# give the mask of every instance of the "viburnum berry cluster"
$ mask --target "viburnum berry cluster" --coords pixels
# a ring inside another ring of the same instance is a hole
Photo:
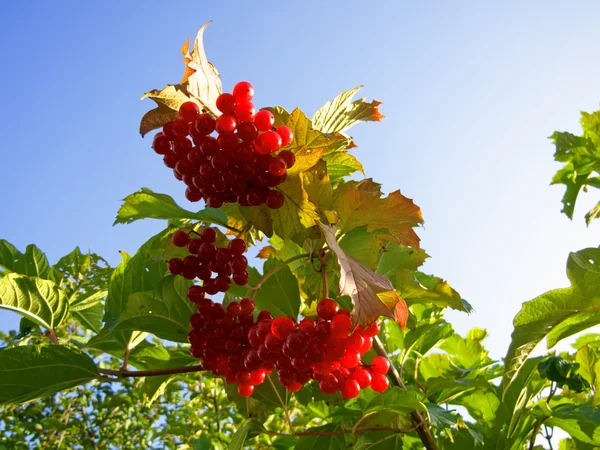
[[[217,235],[216,229],[207,227],[200,234],[193,231],[189,233],[184,230],[178,230],[171,237],[172,243],[177,247],[186,248],[190,254],[184,258],[171,258],[168,263],[168,270],[175,275],[180,275],[189,280],[200,279],[203,285],[192,285],[188,291],[188,298],[195,303],[205,298],[205,294],[214,295],[220,292],[225,292],[230,288],[232,279],[238,285],[242,286],[247,284],[249,277],[247,269],[248,263],[247,259],[243,254],[247,248],[244,239],[236,238],[230,241],[226,247],[216,247]]]
[[[298,324],[293,317],[283,316],[274,318],[271,312],[262,310],[254,321],[254,302],[248,298],[229,303],[226,307],[209,299],[204,298],[197,302],[198,312],[192,315],[190,322],[192,329],[188,336],[192,355],[202,360],[203,367],[224,378],[228,384],[238,384],[238,394],[249,397],[257,386],[275,369],[282,384],[289,391],[296,392],[311,380],[318,380],[321,391],[327,394],[335,394],[338,390],[345,399],[355,398],[361,390],[370,386],[375,392],[384,392],[389,384],[386,374],[390,367],[387,359],[379,356],[374,358],[370,364],[364,363],[360,357],[371,349],[373,337],[377,335],[380,325],[376,322],[364,329],[357,327],[353,332],[348,310],[339,308],[333,299],[322,299],[317,306],[318,319],[304,318]]]
[[[186,184],[186,198],[194,203],[203,199],[209,207],[218,208],[225,203],[237,203],[243,206],[257,206],[263,204],[272,209],[279,209],[284,203],[283,193],[274,188],[286,180],[286,171],[296,163],[293,151],[280,150],[293,142],[293,133],[287,125],[274,128],[274,115],[268,110],[256,111],[253,103],[254,89],[250,83],[243,81],[234,86],[232,93],[223,93],[216,100],[217,109],[223,114],[216,118],[206,112],[202,112],[195,102],[185,102],[179,109],[179,119],[165,124],[161,132],[154,135],[153,150],[163,156],[165,165],[174,171],[175,177]]]

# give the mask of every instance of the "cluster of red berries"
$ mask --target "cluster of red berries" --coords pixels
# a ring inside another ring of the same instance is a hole
[[[225,203],[238,203],[243,206],[257,206],[265,203],[270,209],[278,209],[283,205],[284,199],[281,191],[273,189],[285,180],[287,170],[295,164],[295,154],[288,150],[279,150],[293,143],[293,132],[285,125],[274,129],[274,115],[268,110],[256,111],[252,101],[254,90],[250,83],[243,81],[234,86],[232,94],[224,93],[217,98],[216,105],[222,115],[217,118],[206,112],[202,112],[195,102],[187,102],[181,105],[179,112],[180,119],[166,123],[161,131],[154,136],[153,147],[155,152],[164,156],[164,164],[173,170],[176,178],[183,181],[187,186],[185,195],[189,201],[196,202],[204,199],[208,207],[219,208]],[[217,137],[210,135],[216,131]]]
[[[188,291],[188,298],[196,303],[205,298],[205,294],[214,295],[220,292],[225,292],[230,288],[232,279],[238,285],[242,286],[247,284],[249,277],[247,269],[248,261],[243,254],[247,248],[244,239],[236,238],[230,241],[226,247],[219,247],[215,245],[217,238],[217,229],[207,227],[200,233],[192,232],[198,237],[193,237],[187,232],[183,230],[176,231],[171,238],[174,245],[181,248],[186,247],[190,254],[183,259],[177,258],[170,259],[168,263],[169,271],[175,275],[180,275],[189,280],[193,280],[197,278],[202,281],[202,286],[198,285],[191,286]]]
[[[261,384],[274,368],[274,364],[262,364],[256,365],[251,359],[251,346],[248,339],[248,333],[255,326],[265,326],[272,321],[273,317],[269,311],[260,311],[255,323],[253,315],[255,305],[251,299],[245,298],[238,302],[232,302],[228,304],[226,310],[221,303],[215,303],[211,300],[205,298],[197,303],[198,312],[192,315],[190,319],[192,330],[188,335],[188,339],[191,345],[191,353],[194,357],[201,358],[204,369],[211,371],[216,375],[223,376],[228,384],[238,384],[238,392],[243,396],[248,396],[252,394],[255,385]]]
[[[289,391],[296,392],[310,380],[317,380],[322,392],[333,395],[338,390],[345,399],[355,398],[361,390],[370,386],[375,392],[383,392],[389,385],[386,375],[390,367],[387,359],[379,356],[374,358],[370,364],[365,364],[360,357],[371,349],[373,337],[380,331],[378,321],[364,329],[357,327],[353,332],[348,310],[338,308],[337,303],[330,299],[322,299],[317,306],[318,320],[306,318],[297,323],[293,318],[285,316],[274,318],[269,311],[260,311],[255,322],[253,316],[254,302],[248,298],[227,304],[227,308],[204,298],[197,302],[198,310],[189,320],[193,330],[188,334],[192,355],[201,359],[205,369],[224,377],[228,384],[238,384],[238,393],[243,396],[250,396],[254,390],[254,386],[260,384],[275,369],[282,384]]]
[[[321,391],[327,394],[333,394],[339,390],[342,396],[347,399],[356,397],[362,389],[370,386],[375,392],[383,392],[390,385],[385,375],[389,368],[388,359],[381,357],[375,357],[371,364],[365,364],[360,357],[371,349],[373,337],[378,334],[380,325],[376,322],[365,329],[357,327],[353,330],[349,310],[339,308],[334,300],[326,298],[321,300],[317,306],[318,321],[306,317],[298,323],[291,317],[279,317],[265,323],[261,322],[250,330],[248,338],[252,348],[245,357],[249,369],[258,369],[264,364],[275,364],[280,381],[290,392],[296,392],[311,379],[318,380]]]

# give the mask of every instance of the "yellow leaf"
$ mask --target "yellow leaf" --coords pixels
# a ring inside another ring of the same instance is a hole
[[[185,67],[184,79],[182,82],[184,89],[186,89],[190,97],[197,99],[203,106],[215,115],[219,115],[216,105],[216,99],[222,92],[222,86],[219,72],[208,60],[204,50],[203,39],[203,34],[210,22],[204,24],[197,34],[192,52],[186,52],[184,57]]]
[[[366,103],[365,99],[352,100],[356,93],[362,86],[343,92],[331,101],[326,102],[315,114],[312,121],[314,128],[326,133],[343,132],[360,121],[380,121],[384,116],[380,113],[378,108],[381,102],[375,100]]]
[[[326,243],[336,256],[341,269],[341,273],[339,285],[339,295],[348,295],[351,299],[354,306],[352,313],[353,323],[363,326],[368,326],[381,316],[396,318],[396,306],[403,301],[395,291],[391,282],[386,278],[374,272],[343,251],[336,239],[336,227],[319,223],[319,226],[323,233]],[[402,307],[400,309],[399,318],[405,321],[401,316]]]
[[[333,192],[327,171],[327,167],[325,162],[322,160],[309,170],[303,172],[304,186],[310,201],[316,205],[320,213],[333,210]]]
[[[359,182],[352,181],[338,185],[334,201],[336,211],[341,219],[339,225],[342,233],[361,226],[367,226],[368,231],[383,229],[387,230],[388,238],[395,243],[418,248],[420,240],[412,228],[423,222],[422,214],[419,207],[414,204],[412,200],[402,195],[399,190],[393,192],[387,197],[383,198],[380,189],[380,185],[369,179]]]
[[[140,124],[140,134],[143,136],[150,131],[161,127],[166,123],[179,117],[178,110],[182,103],[189,101],[195,101],[201,108],[218,115],[215,103],[218,96],[222,91],[220,76],[218,71],[207,59],[203,46],[203,33],[210,22],[207,22],[199,31],[195,40],[194,47],[190,54],[189,50],[189,39],[183,46],[181,50],[184,55],[185,70],[182,82],[176,85],[167,85],[163,90],[152,90],[143,95],[142,99],[149,98],[156,102],[158,106],[144,115]]]
[[[313,203],[309,201],[307,192],[304,188],[302,179],[299,175],[287,176],[285,181],[277,187],[283,194],[285,199],[282,207],[271,212],[271,216],[273,221],[273,230],[277,235],[292,239],[295,243],[302,243],[306,237],[306,228],[316,225],[319,217],[316,211],[316,207]]]
[[[344,149],[350,144],[350,139],[340,133],[326,134],[313,128],[311,121],[298,107],[291,114],[280,107],[270,108],[275,117],[275,126],[286,125],[293,131],[294,138],[288,149],[297,152],[302,148],[311,149],[322,148],[323,154]]]

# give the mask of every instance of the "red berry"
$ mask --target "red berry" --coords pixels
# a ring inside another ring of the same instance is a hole
[[[292,130],[288,127],[283,125],[278,127],[277,126],[276,132],[280,135],[281,139],[281,147],[285,147],[291,144],[293,140],[293,134]]]
[[[258,134],[258,130],[253,122],[243,122],[238,125],[237,132],[238,137],[244,142],[252,142],[257,138]]]
[[[180,119],[173,122],[172,130],[175,135],[176,136],[181,138],[189,135],[189,126],[187,121],[185,120]]]
[[[188,122],[191,122],[197,118],[200,114],[200,109],[198,105],[194,102],[189,101],[182,104],[179,109],[179,113],[180,117]]]
[[[188,251],[192,254],[197,254],[202,243],[202,240],[197,238],[192,238],[194,239],[190,239],[187,245],[187,247]]]
[[[195,285],[188,287],[188,290],[187,295],[189,300],[196,303],[204,299],[204,290],[201,286]]]
[[[178,258],[174,258],[168,261],[168,268],[171,273],[175,275],[177,275],[181,274],[184,268],[184,265],[182,260]]]
[[[364,337],[364,340],[359,351],[362,356],[372,349],[372,340],[373,338],[368,337]]]
[[[228,154],[221,150],[211,157],[211,163],[214,169],[220,172],[226,170],[230,163],[230,158]]]
[[[233,132],[237,126],[237,122],[234,116],[229,114],[223,114],[217,118],[216,123],[216,129],[218,133],[224,133]]]
[[[370,386],[372,377],[370,372],[368,370],[364,369],[358,369],[351,374],[351,378],[357,381],[361,389],[364,389]]]
[[[386,376],[382,374],[374,374],[372,377],[370,385],[374,392],[384,392],[389,386],[389,382]]]
[[[277,339],[285,340],[291,332],[292,333],[296,328],[296,324],[291,318],[286,316],[282,316],[274,319],[271,325],[271,332]]]
[[[246,244],[244,240],[239,238],[236,238],[231,241],[230,242],[228,246],[230,251],[232,255],[237,256],[241,255],[245,252],[246,248]]]
[[[228,93],[223,93],[217,98],[216,103],[217,108],[224,114],[233,114],[235,107],[237,103],[233,95]]]
[[[239,102],[248,102],[252,100],[254,96],[254,89],[251,83],[244,81],[239,81],[233,88],[232,93],[234,98]]]
[[[317,313],[320,318],[326,320],[331,320],[337,313],[339,308],[337,304],[333,299],[326,298],[319,301],[317,305]]]
[[[288,150],[284,150],[280,152],[279,151],[278,156],[281,158],[286,162],[286,166],[288,169],[292,167],[295,163],[296,159],[294,153]]]
[[[291,381],[291,382],[284,385],[284,386],[288,391],[293,392],[298,392],[302,387],[302,383],[301,383],[297,381]]]
[[[209,243],[213,243],[215,242],[217,237],[217,233],[215,229],[213,228],[206,228],[202,231],[201,236],[201,238],[203,242]]]
[[[200,247],[198,253],[198,257],[201,262],[208,263],[214,260],[216,253],[216,248],[214,244],[208,242],[204,242]]]
[[[295,330],[290,333],[286,338],[285,345],[289,350],[293,357],[300,357],[304,355],[309,346],[311,341],[309,335],[305,332],[301,330]]]
[[[216,119],[212,115],[205,113],[199,115],[195,121],[194,126],[197,132],[201,135],[206,136],[210,134],[215,131],[216,125]]]
[[[154,150],[157,154],[164,155],[168,153],[171,149],[171,142],[165,136],[161,134],[162,135],[158,135],[154,138],[153,145],[152,145]]]
[[[177,137],[176,136],[173,130],[174,125],[175,121],[170,121],[164,125],[162,131],[165,137],[166,137],[171,140],[172,140]]]
[[[239,303],[240,302],[232,302],[227,305],[227,312],[233,316],[236,317],[240,315],[241,313],[241,307]]]
[[[263,369],[258,369],[251,372],[250,384],[255,385],[259,385],[263,383],[266,377],[266,371]]]
[[[240,272],[246,270],[247,266],[248,266],[248,262],[246,257],[242,255],[233,258],[231,262],[231,268],[232,268],[234,272]]]
[[[275,190],[271,190],[268,194],[265,203],[268,208],[273,209],[278,209],[282,207],[284,202],[284,198],[282,193],[279,191]]]
[[[264,311],[260,311],[257,318],[257,321],[260,322],[264,320],[273,320],[273,316],[271,312],[266,310],[262,310]]]
[[[165,165],[169,168],[174,169],[179,159],[179,157],[173,152],[169,152],[164,155],[164,156],[163,160]]]
[[[347,379],[340,385],[340,392],[343,398],[348,399],[354,398],[358,396],[360,392],[360,386],[356,380],[352,379]]]
[[[278,156],[277,156],[270,161],[269,167],[269,171],[272,175],[279,176],[285,174],[287,169],[287,165],[284,159]]]
[[[332,373],[326,373],[322,378],[319,383],[319,387],[322,392],[329,395],[333,394],[337,391],[339,386],[339,382],[337,378]]]
[[[337,313],[331,320],[331,335],[336,338],[343,339],[347,337],[349,333],[352,326],[352,322],[349,316]]]
[[[270,111],[266,110],[261,110],[256,113],[254,118],[254,122],[259,131],[265,132],[269,130],[273,127],[275,120],[273,115]]]
[[[357,352],[352,352],[346,351],[345,355],[340,359],[340,363],[345,367],[349,369],[355,368],[359,363],[360,361],[360,354]]]
[[[171,237],[172,243],[177,247],[185,247],[188,243],[190,240],[189,235],[186,231],[182,230],[177,230]]]
[[[219,275],[214,281],[215,288],[220,292],[225,292],[230,288],[231,284],[231,280],[227,277]]]
[[[266,131],[261,137],[260,144],[265,153],[273,153],[278,151],[281,147],[281,137],[274,131]]]
[[[241,396],[245,397],[249,397],[253,392],[254,390],[254,386],[249,382],[243,382],[238,385],[238,392]]]
[[[249,274],[247,270],[242,270],[244,271],[238,271],[233,274],[233,280],[237,286],[243,286],[247,284],[249,280]]]
[[[239,102],[236,106],[234,111],[234,115],[237,120],[241,122],[247,122],[252,121],[256,112],[255,106],[250,102]]]
[[[313,319],[309,318],[304,318],[299,322],[298,327],[299,329],[304,331],[310,334],[313,330],[314,332],[316,322]]]
[[[255,304],[253,300],[249,298],[244,298],[240,301],[241,311],[241,315],[244,316],[248,316],[252,315],[253,312],[255,307]]]
[[[373,337],[377,336],[380,330],[380,321],[376,321],[364,329],[363,333],[362,331],[363,336],[369,337]]]
[[[224,264],[229,263],[232,257],[231,252],[226,248],[218,248],[216,254],[215,259],[217,263]]]
[[[386,358],[382,356],[377,356],[372,360],[371,364],[371,368],[375,373],[384,375],[389,371],[390,365],[389,360]]]
[[[361,335],[359,330],[355,330],[345,341],[347,351],[356,352],[363,354],[361,351],[364,344],[365,338]]]

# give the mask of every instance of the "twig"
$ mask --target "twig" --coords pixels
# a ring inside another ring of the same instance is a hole
[[[60,344],[55,332],[53,329],[48,329],[46,333],[46,335],[53,344]]]
[[[131,350],[131,342],[132,344],[134,334],[132,333],[130,338],[126,346],[126,347],[123,358],[123,363],[121,367],[121,371],[127,371],[128,369],[128,362]]]
[[[419,411],[416,410],[411,412],[411,419],[422,442],[427,450],[439,450],[434,440],[427,423]],[[406,387],[403,382],[400,375],[390,360],[390,369],[388,374],[394,384],[404,390],[406,390]],[[380,339],[376,336],[373,340],[373,348],[378,355],[384,357],[389,360],[388,355]]]
[[[329,292],[327,276],[326,267],[327,269],[327,249],[324,248],[319,251],[319,260],[321,265],[320,270],[322,282],[323,298],[329,298]]]
[[[534,448],[536,437],[539,431],[541,424],[541,419],[538,419],[535,423],[530,439],[529,443],[528,450],[532,450]]]
[[[70,400],[67,408],[68,408],[65,415],[64,424],[64,428],[60,436],[57,446],[57,450],[61,448],[64,437],[66,433],[68,422],[70,417],[73,400]]]
[[[288,259],[284,261],[280,264],[274,267],[269,271],[263,275],[263,276],[256,286],[247,286],[248,289],[254,291],[258,291],[266,281],[278,271],[284,267],[297,260],[310,257],[310,254],[300,254]]]
[[[370,431],[391,431],[397,433],[406,434],[414,430],[412,429],[401,429],[390,427],[365,427],[363,428],[351,429],[332,431],[311,431],[288,433],[284,433],[268,431],[264,431],[265,434],[276,436],[327,436],[349,434],[361,434]]]
[[[270,374],[267,378],[269,381],[281,404],[285,414],[286,420],[287,421],[291,431],[294,432],[294,429],[288,409],[286,404],[281,397],[272,380]]]
[[[136,371],[122,370],[104,369],[102,368],[98,369],[101,375],[108,375],[117,377],[116,379],[131,377],[140,377],[155,376],[187,373],[198,372],[204,370],[201,365],[193,365],[195,366],[190,366],[171,368],[166,369],[146,370]],[[109,379],[109,381],[115,381],[115,379]]]

